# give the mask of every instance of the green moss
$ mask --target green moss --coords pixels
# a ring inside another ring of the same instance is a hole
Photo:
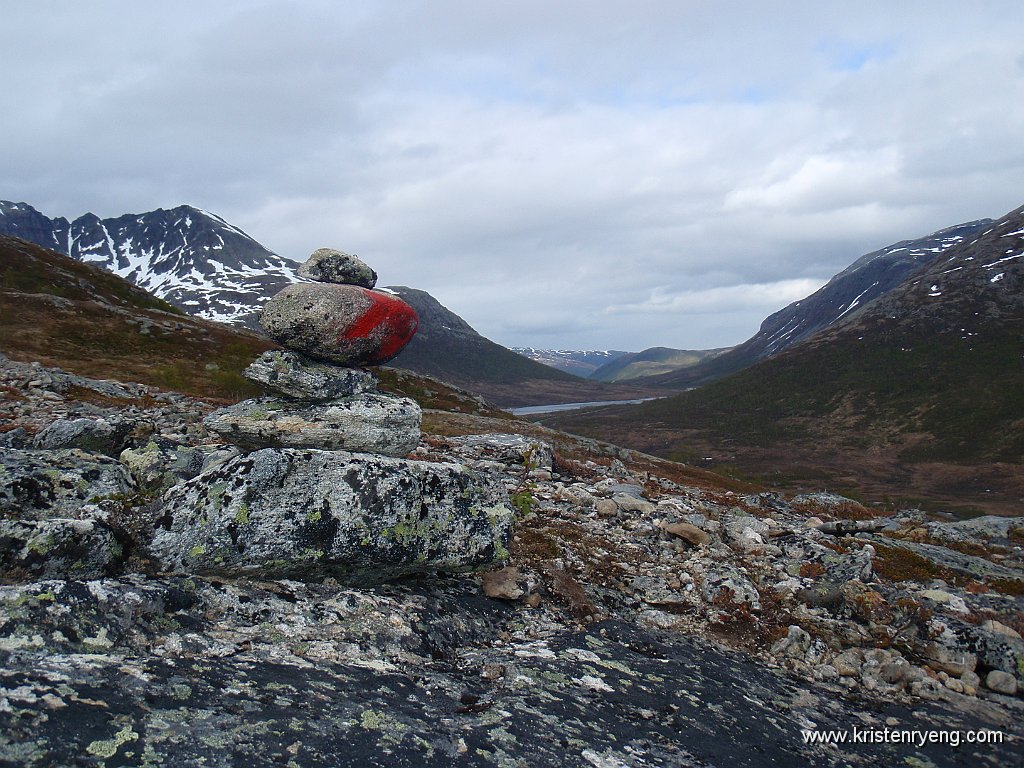
[[[206,548],[202,545],[196,545],[189,550],[189,556],[193,558],[198,558],[206,553]]]

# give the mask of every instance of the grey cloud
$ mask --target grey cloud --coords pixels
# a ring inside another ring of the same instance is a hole
[[[379,270],[383,284],[409,284],[429,291],[502,344],[571,347],[720,346],[741,341],[790,296],[766,297],[743,286],[822,282],[865,252],[965,220],[1001,214],[1021,203],[1019,179],[1024,175],[1024,78],[1019,45],[1024,26],[1015,2],[863,2],[841,11],[827,4],[701,3],[643,0],[627,5],[579,1],[482,4],[471,0],[389,3],[188,1],[165,7],[102,0],[49,12],[41,4],[7,4],[3,64],[7,99],[19,117],[0,126],[6,159],[0,170],[0,197],[27,200],[51,215],[118,214],[189,202],[222,215],[274,250],[297,260],[324,244],[359,253]],[[674,297],[668,306],[649,303],[657,295]],[[734,303],[716,309],[714,295]]]

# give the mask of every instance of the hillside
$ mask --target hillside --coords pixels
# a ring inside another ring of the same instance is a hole
[[[14,237],[0,236],[0,351],[14,359],[58,366],[82,375],[137,381],[201,396],[235,400],[259,391],[239,374],[255,355],[275,345],[251,332],[192,317],[112,273]]]
[[[703,384],[743,369],[761,360],[782,352],[818,332],[855,314],[874,300],[897,287],[913,273],[937,261],[944,252],[971,239],[992,224],[992,219],[983,219],[942,229],[924,237],[901,241],[860,257],[813,294],[789,305],[765,319],[757,333],[742,344],[682,369],[662,374],[653,373],[651,379],[643,381],[645,385],[683,388]]]
[[[1024,363],[1021,353],[1024,329],[1024,208],[1014,211],[943,254],[922,271],[840,323],[771,358],[718,382],[674,397],[637,406],[552,417],[544,421],[677,458],[707,458],[746,473],[761,473],[796,486],[813,482],[858,489],[876,499],[902,497],[949,508],[956,506],[1005,512],[1020,508],[1024,494]]]

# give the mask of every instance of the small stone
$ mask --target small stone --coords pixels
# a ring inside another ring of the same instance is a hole
[[[796,625],[790,625],[786,636],[778,641],[772,646],[771,650],[773,654],[786,656],[796,658],[800,658],[804,657],[810,647],[812,641],[810,635],[800,627]]]
[[[418,318],[414,309],[395,295],[351,285],[300,283],[287,286],[266,303],[260,318],[260,325],[271,338],[284,346],[313,358],[348,366],[383,364],[397,355],[413,337],[418,325]]]
[[[986,687],[995,692],[1011,696],[1015,695],[1017,691],[1017,682],[1013,675],[1001,670],[992,670],[986,675],[985,682]]]
[[[964,671],[960,678],[966,689],[972,689],[976,690],[981,684],[981,680],[979,675],[972,671]]]
[[[331,248],[320,248],[313,252],[309,258],[298,268],[297,274],[302,277],[320,282],[355,285],[371,289],[375,286],[377,279],[375,271],[357,257]]]
[[[860,649],[852,648],[844,651],[836,656],[832,663],[841,677],[855,677],[859,675],[863,661],[864,653]]]
[[[710,537],[707,533],[696,526],[685,522],[676,522],[664,525],[663,530],[670,535],[683,540],[695,547],[704,546],[710,542]]]
[[[645,515],[650,514],[656,510],[657,506],[648,500],[624,494],[617,494],[611,499],[621,511],[629,513],[636,513]]]
[[[981,628],[994,633],[1017,639],[1022,639],[1022,636],[1014,629],[994,619],[989,619],[982,623]]]
[[[598,499],[595,503],[594,507],[597,514],[600,517],[606,518],[613,517],[618,513],[619,509],[616,503],[610,499]]]
[[[964,692],[964,684],[959,679],[950,677],[944,681],[944,685],[949,689],[960,694]]]
[[[481,676],[485,679],[490,680],[496,680],[506,676],[507,672],[507,669],[505,665],[498,663],[488,663],[483,665],[481,672]]]
[[[519,582],[522,578],[522,574],[518,568],[512,567],[508,567],[494,571],[490,571],[484,574],[482,580],[482,588],[486,596],[493,599],[516,600],[524,595],[524,590],[519,586]]]

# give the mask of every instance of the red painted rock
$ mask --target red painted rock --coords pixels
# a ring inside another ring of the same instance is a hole
[[[413,308],[394,295],[351,285],[319,283],[298,283],[286,287],[265,305],[260,321],[261,326],[271,338],[284,346],[314,358],[348,366],[381,364],[395,357],[415,334],[419,320]]]

